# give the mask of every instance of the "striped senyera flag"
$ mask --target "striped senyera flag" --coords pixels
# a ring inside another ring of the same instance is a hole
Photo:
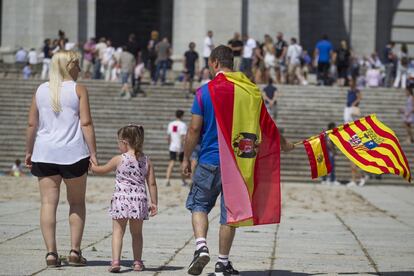
[[[359,167],[365,171],[375,174],[394,174],[399,175],[411,183],[411,175],[409,165],[405,155],[394,132],[387,126],[377,119],[375,114],[338,127],[328,134],[331,140],[341,151],[349,159]]]
[[[277,127],[268,113],[262,99],[260,89],[248,79],[243,73],[236,72],[218,74],[213,80],[209,82],[208,87],[214,108],[217,124],[221,174],[224,200],[227,212],[227,223],[236,226],[243,226],[276,223],[280,223],[280,152],[279,133]]]

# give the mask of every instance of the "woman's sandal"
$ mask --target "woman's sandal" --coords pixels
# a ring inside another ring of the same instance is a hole
[[[112,273],[116,273],[120,271],[121,270],[120,261],[118,260],[113,260],[112,262],[111,260],[110,267],[109,266],[108,271]]]
[[[61,266],[61,262],[57,253],[55,252],[48,252],[45,257],[46,263],[48,268],[52,268],[59,267]],[[54,259],[47,259],[49,255],[54,257]]]
[[[142,261],[141,260],[137,260],[133,263],[132,267],[134,271],[142,271],[146,268],[145,267]]]
[[[68,262],[69,265],[74,266],[85,266],[87,262],[87,261],[82,255],[82,253],[83,252],[72,249],[69,254],[67,258]],[[72,255],[73,252],[76,256]]]

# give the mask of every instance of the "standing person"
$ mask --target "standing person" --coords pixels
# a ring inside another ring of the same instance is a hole
[[[185,52],[184,57],[184,66],[186,77],[185,75],[184,86],[184,90],[186,90],[187,88],[187,84],[188,82],[188,92],[189,94],[193,94],[193,82],[195,74],[195,72],[198,72],[199,62],[199,56],[197,52],[195,50],[196,45],[194,42],[190,42],[189,46],[189,50]]]
[[[111,75],[112,69],[115,63],[114,57],[115,49],[112,45],[111,39],[110,41],[109,38],[106,42],[107,44],[107,48],[105,48],[103,55],[102,64],[104,73],[104,77],[105,81],[110,81],[110,77]]]
[[[274,44],[272,39],[270,35],[266,34],[264,38],[265,38],[265,41],[262,47],[264,52],[265,75],[265,81],[268,81],[269,78],[275,78],[275,63],[276,61]]]
[[[263,46],[256,42],[257,46],[254,50],[253,52],[252,73],[253,74],[252,78],[256,84],[260,84],[264,82],[263,81],[265,74],[266,69],[265,67]]]
[[[168,40],[169,39],[165,37],[163,40],[156,45],[157,59],[156,64],[156,72],[155,77],[152,84],[156,84],[161,74],[161,84],[165,84],[166,80],[166,76],[168,67],[168,60],[171,54],[171,46]]]
[[[128,51],[133,55],[136,60],[135,62],[139,61],[138,60],[138,56],[140,55],[140,48],[138,43],[136,40],[136,35],[133,33],[131,33],[128,38],[128,42],[126,46]],[[135,79],[133,76],[131,79],[131,87],[135,87]]]
[[[155,175],[153,165],[148,156],[143,153],[144,131],[143,126],[133,125],[128,125],[118,130],[118,145],[121,155],[114,156],[107,164],[100,166],[94,163],[91,164],[91,170],[97,174],[106,174],[110,172],[116,172],[115,188],[112,197],[109,213],[112,218],[113,225],[112,242],[112,259],[108,271],[113,273],[121,271],[120,261],[121,257],[123,237],[128,223],[130,228],[134,261],[132,267],[134,271],[143,271],[145,267],[142,260],[143,240],[142,230],[143,228],[143,221],[157,214],[158,195]],[[150,203],[148,203],[147,194],[147,189],[145,184],[147,184],[150,197]]]
[[[340,47],[338,48],[334,54],[334,59],[337,67],[338,75],[337,84],[340,86],[344,86],[346,78],[347,78],[350,64],[350,61],[351,53],[345,40],[340,41]]]
[[[234,36],[231,40],[228,41],[228,46],[232,49],[233,53],[234,61],[234,66],[233,70],[235,71],[239,71],[240,69],[241,61],[241,57],[243,49],[243,40],[242,42],[240,33],[236,32],[235,31]]]
[[[284,74],[285,70],[285,59],[287,52],[288,47],[288,43],[283,39],[283,34],[282,32],[278,32],[276,38],[275,48],[276,60],[276,81],[279,85],[280,84],[285,82],[285,78]]]
[[[95,42],[95,38],[90,38],[83,46],[83,78],[87,79],[91,78],[91,72],[93,67],[94,57],[95,48],[96,44]]]
[[[66,185],[68,202],[70,207],[69,212],[69,219],[71,238],[71,249],[67,259],[70,265],[86,265],[86,261],[81,252],[81,243],[85,221],[85,198],[87,174],[90,160],[96,164],[96,145],[94,128],[91,117],[87,90],[84,86],[76,83],[80,71],[78,55],[74,52],[61,50],[54,55],[51,61],[50,72],[50,80],[40,85],[32,99],[29,115],[26,139],[26,152],[25,163],[33,175],[38,177],[41,200],[40,225],[47,251],[45,259],[48,267],[56,267],[61,265],[57,251],[56,240],[56,212],[59,201],[60,187],[62,180]]]
[[[28,61],[30,65],[36,65],[38,62],[38,56],[36,50],[33,48],[31,48],[28,54]]]
[[[410,87],[405,89],[407,98],[405,106],[403,109],[400,109],[400,113],[402,114],[402,119],[404,123],[404,126],[407,132],[407,136],[406,143],[410,144],[414,143],[414,138],[411,127],[414,122],[414,103],[413,88]]]
[[[130,52],[126,50],[127,48],[125,45],[122,52],[120,56],[119,64],[121,72],[121,80],[122,84],[121,93],[121,98],[129,100],[131,97],[131,90],[129,84],[129,79],[130,77],[134,78],[133,74],[135,66],[135,58]]]
[[[27,62],[27,53],[22,47],[16,52],[15,59],[16,63],[18,63],[23,64]]]
[[[328,39],[328,35],[323,35],[321,40],[316,44],[314,52],[314,61],[317,66],[318,75],[317,76],[318,81],[318,85],[327,85],[329,81],[329,73],[332,51],[333,51],[333,47],[331,43]]]
[[[246,74],[249,78],[252,78],[252,66],[254,53],[254,49],[258,46],[255,40],[247,35],[243,35],[244,44],[242,56],[243,56],[240,71],[241,71]]]
[[[44,41],[44,45],[42,50],[43,52],[43,61],[41,77],[42,80],[46,79],[46,77],[49,73],[49,69],[51,58],[52,58],[51,41],[50,39],[45,39]]]
[[[361,91],[357,88],[356,83],[356,79],[352,78],[349,81],[350,87],[347,94],[347,101],[346,106],[344,110],[344,123],[348,123],[353,121],[359,118],[361,114],[359,107],[360,103],[362,99],[362,95]],[[360,169],[351,161],[351,181],[347,183],[348,188],[356,185],[363,186],[366,180]]]
[[[99,41],[95,46],[94,52],[95,56],[94,71],[93,75],[94,74],[93,78],[96,79],[100,79],[102,78],[101,69],[102,63],[104,56],[105,49],[107,48],[106,39],[105,37],[101,37],[99,40]]]
[[[395,42],[391,41],[386,45],[386,46],[383,52],[384,57],[383,55],[385,70],[385,78],[384,83],[385,87],[391,87],[394,77],[395,64],[396,60],[396,56],[394,52]]]
[[[180,164],[183,160],[183,147],[185,136],[187,132],[187,126],[182,119],[184,115],[184,111],[180,110],[177,110],[175,116],[176,114],[176,119],[168,124],[167,131],[168,138],[170,159],[166,173],[166,186],[170,186],[170,180],[172,172],[177,157]],[[187,185],[184,175],[182,173],[182,178],[183,186]]]
[[[331,164],[331,172],[329,175],[329,179],[328,181],[328,176],[326,175],[322,177],[322,183],[320,184],[327,184],[337,186],[342,185],[336,180],[335,167],[335,163],[336,149],[333,143],[328,137],[327,135],[325,136],[328,154],[328,157]],[[337,125],[333,122],[328,123],[328,130],[333,130],[336,126]]]
[[[288,48],[286,58],[288,69],[288,75],[287,79],[289,84],[295,84],[296,78],[300,84],[306,85],[307,83],[304,78],[301,71],[301,66],[302,48],[301,46],[297,44],[297,42],[296,38],[291,37],[291,42]]]
[[[157,45],[159,41],[159,35],[158,31],[153,30],[151,33],[147,46],[148,55],[147,68],[150,72],[150,76],[151,80],[155,80],[156,68],[156,63],[155,63],[157,58],[156,45]]]
[[[407,71],[409,62],[409,58],[407,44],[403,43],[401,46],[401,50],[398,54],[397,68],[397,72],[396,77],[394,83],[394,88],[399,88],[401,82],[401,88],[405,89],[406,88],[407,78]]]
[[[275,120],[277,119],[277,112],[278,114],[277,106],[278,92],[277,88],[273,83],[273,79],[269,77],[268,85],[266,85],[263,89],[262,95],[268,112],[274,121]]]
[[[205,64],[204,63],[204,68],[208,68],[208,59],[211,53],[212,49],[214,49],[213,34],[213,33],[210,29],[207,33],[207,35],[204,40],[203,49],[203,56]]]
[[[218,141],[218,134],[216,122],[216,115],[209,89],[207,87],[211,84],[202,86],[197,92],[198,94],[194,100],[192,110],[192,117],[184,148],[184,160],[182,164],[183,173],[187,175],[191,174],[191,165],[190,158],[193,151],[197,144],[200,143],[199,162],[193,176],[193,184],[187,200],[186,206],[192,213],[192,222],[196,245],[196,249],[194,254],[194,258],[189,267],[188,273],[192,275],[200,275],[210,259],[209,251],[206,240],[208,229],[208,214],[214,206],[218,195],[222,193],[222,180],[220,166],[220,159]],[[235,234],[235,228],[227,223],[227,213],[223,196],[222,194],[220,206],[221,211],[219,237],[219,251],[218,260],[215,266],[215,275],[239,275],[239,272],[233,268],[232,264],[229,260],[229,255]],[[233,61],[232,50],[228,47],[221,45],[214,49],[211,54],[209,60],[209,66],[215,79],[217,87],[228,83],[224,81],[223,73],[231,72],[233,67]],[[282,150],[288,151],[293,149],[293,144],[289,143],[280,135],[281,146]],[[244,75],[243,80],[248,80]]]

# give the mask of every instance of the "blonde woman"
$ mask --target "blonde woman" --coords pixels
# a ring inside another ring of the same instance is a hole
[[[27,167],[31,169],[32,174],[38,177],[41,200],[40,225],[47,251],[45,259],[48,267],[57,267],[61,265],[57,254],[56,237],[56,211],[59,201],[60,185],[62,181],[66,184],[67,192],[67,199],[70,206],[69,219],[71,238],[71,248],[68,259],[70,265],[86,265],[86,260],[82,255],[80,249],[85,220],[85,197],[87,173],[89,166],[89,160],[96,162],[96,146],[94,129],[90,112],[88,93],[85,87],[76,83],[80,71],[79,64],[79,59],[76,53],[72,51],[59,51],[52,56],[49,74],[49,81],[40,85],[33,97],[29,113],[28,125],[26,137],[26,155],[25,162]]]

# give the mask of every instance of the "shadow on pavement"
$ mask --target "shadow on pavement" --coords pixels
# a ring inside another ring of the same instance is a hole
[[[307,273],[295,272],[284,270],[267,270],[263,271],[240,271],[240,275],[247,276],[269,276],[273,275],[282,276],[302,276],[319,275],[317,274],[311,274]],[[214,273],[212,273],[208,275],[210,276],[214,276]]]

